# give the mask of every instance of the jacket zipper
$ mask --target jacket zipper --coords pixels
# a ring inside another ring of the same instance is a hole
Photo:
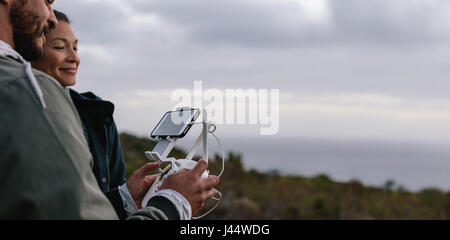
[[[109,191],[110,176],[109,161],[108,150],[109,152],[108,145],[108,134],[107,127],[108,126],[104,125],[105,133],[105,140],[106,138],[105,143],[106,143],[105,150],[106,159],[104,160],[106,160],[107,174],[107,190]]]

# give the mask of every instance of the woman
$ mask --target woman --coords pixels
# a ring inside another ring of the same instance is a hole
[[[77,72],[80,62],[80,58],[78,54],[78,41],[70,24],[68,17],[64,14],[58,11],[54,11],[56,17],[59,23],[55,29],[49,32],[46,36],[46,41],[44,47],[44,55],[42,59],[32,63],[33,67],[46,73],[56,79],[64,88],[68,89],[71,98],[78,111],[89,147],[94,159],[93,172],[101,189],[111,202],[120,218],[122,219],[137,210],[141,204],[141,201],[147,190],[155,178],[155,176],[146,176],[148,172],[158,167],[154,164],[146,164],[135,172],[126,183],[124,176],[125,170],[125,166],[117,130],[113,118],[114,105],[110,101],[105,101],[90,92],[81,94],[67,87],[75,85]]]

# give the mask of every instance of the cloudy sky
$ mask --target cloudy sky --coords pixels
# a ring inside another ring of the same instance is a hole
[[[280,128],[278,134],[272,137],[371,139],[406,141],[450,142],[450,2],[446,0],[208,0],[83,0],[71,1],[57,0],[53,8],[68,13],[80,42],[81,62],[76,89],[80,91],[92,91],[116,104],[115,118],[120,130],[147,136],[164,112],[176,105],[171,99],[171,93],[178,88],[193,90],[195,81],[203,81],[203,89],[280,89]],[[239,137],[259,137],[261,125],[219,125],[221,135]]]

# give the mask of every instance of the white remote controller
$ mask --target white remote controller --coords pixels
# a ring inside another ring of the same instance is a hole
[[[196,161],[185,159],[180,159],[178,160],[167,160],[171,162],[171,164],[170,169],[166,169],[159,174],[157,178],[147,192],[144,198],[143,198],[141,207],[143,208],[146,207],[148,202],[150,198],[154,196],[155,194],[159,189],[159,188],[168,176],[177,172],[182,169],[191,169],[195,167],[197,163]],[[209,171],[205,170],[202,175],[201,177],[205,179],[209,177]]]

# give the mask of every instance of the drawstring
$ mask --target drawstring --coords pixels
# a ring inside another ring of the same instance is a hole
[[[46,109],[46,104],[43,97],[43,93],[32,71],[32,68],[30,63],[28,62],[18,53],[7,44],[4,42],[0,40],[0,56],[11,57],[23,64],[24,63],[26,76],[27,76],[34,91],[39,99],[43,109]]]
[[[39,99],[42,105],[43,109],[46,109],[46,104],[43,97],[43,93],[32,71],[31,65],[29,62],[25,62],[25,71],[35,92]]]

